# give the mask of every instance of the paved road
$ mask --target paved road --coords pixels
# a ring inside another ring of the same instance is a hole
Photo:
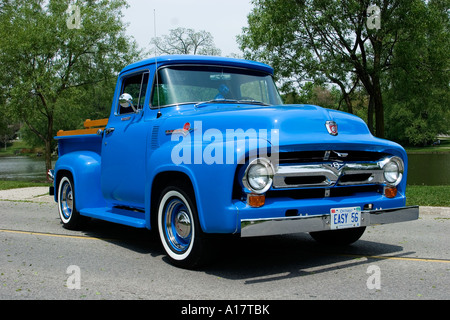
[[[95,220],[82,232],[67,231],[61,227],[56,206],[48,196],[33,197],[25,201],[0,200],[0,299],[67,299],[71,300],[104,299],[126,299],[237,300],[371,299],[450,299],[450,215],[440,210],[422,215],[418,221],[368,228],[360,241],[345,249],[324,247],[316,243],[306,234],[262,238],[232,239],[217,248],[218,257],[208,266],[196,271],[178,269],[169,264],[157,239],[148,231],[134,229]]]

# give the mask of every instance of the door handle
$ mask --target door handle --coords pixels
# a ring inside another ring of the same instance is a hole
[[[112,127],[110,128],[106,128],[105,131],[104,131],[106,135],[111,133],[116,129]]]

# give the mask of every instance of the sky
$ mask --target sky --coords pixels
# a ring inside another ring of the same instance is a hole
[[[240,54],[241,52],[236,41],[236,36],[242,33],[242,28],[247,26],[247,16],[252,9],[251,0],[128,0],[129,8],[123,12],[125,20],[129,25],[127,29],[127,33],[135,38],[140,47],[150,51],[150,39],[155,36],[154,20],[154,11],[156,11],[156,35],[161,36],[168,35],[170,30],[180,27],[187,28],[191,28],[197,31],[208,31],[213,35],[215,46],[222,51],[222,56],[229,56],[231,53]]]

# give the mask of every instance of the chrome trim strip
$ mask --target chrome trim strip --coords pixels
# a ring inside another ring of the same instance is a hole
[[[322,164],[315,164],[311,165],[283,166],[278,166],[274,175],[273,180],[273,188],[277,189],[280,188],[293,188],[297,187],[320,186],[330,186],[334,185],[337,181],[339,176],[339,171],[329,166]],[[324,176],[324,182],[305,184],[287,184],[285,181],[286,178],[291,177],[312,177],[315,176]]]
[[[330,230],[330,214],[323,214],[325,215],[274,218],[262,219],[241,219],[241,237],[247,237],[264,236],[285,234],[322,231]],[[419,205],[399,208],[379,210],[362,211],[361,214],[362,219],[361,226],[377,225],[417,220],[419,216]]]

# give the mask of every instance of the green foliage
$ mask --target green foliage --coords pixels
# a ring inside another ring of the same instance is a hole
[[[254,0],[255,7],[248,18],[249,25],[238,39],[246,57],[261,60],[273,65],[282,84],[282,91],[286,93],[292,92],[303,86],[303,82],[312,82],[319,87],[327,83],[332,84],[341,91],[340,105],[345,105],[348,112],[354,113],[352,99],[358,86],[362,86],[371,98],[377,121],[377,135],[384,136],[383,106],[380,88],[381,73],[390,54],[389,38],[384,30],[367,30],[365,23],[369,1],[299,0]],[[385,2],[381,5],[386,19],[391,18],[399,8],[396,3]],[[373,130],[371,117],[368,124]]]
[[[125,26],[122,21],[123,16],[121,10],[127,5],[125,0],[77,1],[81,14],[81,28],[68,28],[68,1],[62,0],[41,1],[37,0],[10,0],[2,4],[0,18],[0,88],[8,111],[7,115],[10,120],[24,123],[26,127],[23,137],[28,138],[35,144],[45,145],[47,167],[50,167],[50,155],[54,145],[53,138],[57,130],[79,127],[85,118],[103,117],[108,116],[116,77],[119,71],[126,65],[138,58],[139,53],[135,42],[125,35]]]
[[[448,0],[395,0],[391,1],[365,0],[253,0],[254,8],[248,17],[248,25],[237,39],[246,57],[273,65],[286,101],[314,102],[313,88],[326,88],[325,84],[332,84],[340,90],[338,107],[347,106],[344,110],[366,118],[369,127],[376,135],[411,144],[422,144],[431,142],[438,133],[448,133],[449,107],[449,45]],[[372,29],[367,27],[369,5],[377,5],[380,10],[381,29]]]
[[[435,141],[438,134],[449,132],[448,122],[450,118],[450,92],[449,88],[450,80],[450,55],[448,49],[450,47],[448,5],[445,1],[430,1],[427,5],[423,3],[418,3],[412,9],[410,13],[414,18],[409,27],[409,41],[399,44],[395,49],[395,55],[392,62],[393,66],[390,72],[389,87],[385,94],[387,127],[389,127],[388,137],[407,145],[418,146],[428,145]]]
[[[285,104],[309,104],[318,105],[327,108],[340,109],[342,100],[340,91],[335,87],[329,87],[325,85],[316,85],[312,82],[306,82],[297,90],[292,90],[288,93],[283,96]]]

